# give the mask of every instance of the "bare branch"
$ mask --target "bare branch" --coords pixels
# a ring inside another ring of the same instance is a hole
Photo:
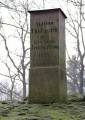
[[[7,52],[7,54],[14,67],[16,68],[16,70],[20,72],[22,76],[22,73],[18,68],[10,55],[9,51],[6,40],[5,36],[4,36],[0,33],[1,38],[2,37],[5,44],[5,48]]]

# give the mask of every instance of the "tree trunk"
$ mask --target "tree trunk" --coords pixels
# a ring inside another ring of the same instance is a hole
[[[10,97],[11,103],[13,100],[13,92],[14,91],[10,90]]]
[[[82,96],[83,94],[83,74],[84,70],[83,59],[82,58],[81,63],[80,76],[80,90],[79,91]]]
[[[25,69],[23,72],[23,99],[27,98],[26,97],[26,86],[25,73]]]

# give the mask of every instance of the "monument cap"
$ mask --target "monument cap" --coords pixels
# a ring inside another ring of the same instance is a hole
[[[41,13],[46,12],[44,13],[48,12],[47,13],[51,11],[52,12],[56,11],[60,11],[64,16],[66,19],[67,17],[64,12],[63,12],[61,8],[56,8],[52,9],[48,9],[38,10],[32,10],[27,12],[34,14],[39,13]]]

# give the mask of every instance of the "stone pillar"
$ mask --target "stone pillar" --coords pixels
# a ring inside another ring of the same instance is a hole
[[[65,19],[66,17],[62,10],[58,8],[59,9],[42,10],[34,11],[30,11],[30,31],[31,29],[30,38],[30,59],[31,65],[30,63],[29,78],[29,102],[32,103],[50,103],[60,101],[66,101],[66,96],[67,92],[66,87],[66,74],[65,55]]]

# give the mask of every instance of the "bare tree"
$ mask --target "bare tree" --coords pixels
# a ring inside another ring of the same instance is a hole
[[[14,68],[16,72],[15,73],[17,72],[18,77],[21,82],[22,82],[23,86],[23,98],[27,97],[26,96],[26,87],[27,83],[26,85],[27,68],[29,64],[29,45],[26,44],[29,44],[29,28],[28,13],[28,0],[25,2],[27,3],[22,2],[18,4],[21,5],[19,9],[21,9],[21,10],[19,10],[18,9],[16,5],[12,3],[12,7],[15,11],[14,12],[15,14],[13,15],[13,10],[11,13],[10,9],[8,9],[10,7],[7,7],[7,9],[11,18],[13,23],[15,24],[6,23],[2,22],[2,28],[4,29],[3,25],[6,24],[4,25],[9,25],[13,27],[15,27],[16,33],[18,35],[14,35],[16,36],[16,39],[17,37],[20,43],[21,47],[21,49],[20,54],[16,53],[16,52],[14,53],[17,58],[18,56],[19,60],[18,64],[17,64],[15,59],[10,51],[7,41],[9,40],[8,36],[7,38],[5,33],[4,35],[2,31],[1,30],[0,35],[3,41],[5,48],[5,49],[7,53],[7,59],[11,62],[7,64],[6,64],[8,69],[10,78],[12,83],[12,87],[10,93],[11,91],[11,100],[12,98],[12,94],[14,83],[16,77],[16,73],[14,76],[11,76],[10,71],[10,64],[13,65],[13,70]],[[23,12],[23,13],[20,11],[22,10]],[[16,18],[17,15],[17,20]]]
[[[68,27],[67,30],[73,38],[74,42],[76,39],[76,49],[78,58],[80,62],[79,76],[80,82],[80,86],[79,88],[80,94],[83,94],[83,89],[84,85],[83,87],[84,77],[84,68],[85,52],[85,39],[84,41],[85,34],[84,36],[85,29],[84,24],[85,26],[85,15],[84,8],[85,10],[85,5],[83,0],[79,0],[75,1],[71,0],[67,0],[67,6],[68,16],[69,18],[67,22]],[[72,5],[72,9],[74,9],[75,13],[71,13],[71,9],[69,9],[69,4]]]
[[[8,72],[7,73],[7,74],[0,73],[0,75],[6,77],[4,78],[8,80],[5,81],[6,85],[4,85],[1,81],[0,84],[1,88],[0,86],[1,89],[0,90],[1,93],[6,95],[9,96],[11,103],[14,99],[15,94],[17,96],[18,96],[19,99],[21,99],[21,95],[19,94],[18,93],[16,89],[15,90],[16,86],[16,81],[18,81],[19,80],[18,75],[18,73],[13,72],[7,63],[6,63],[2,61],[5,66],[6,67]],[[6,82],[9,80],[9,83]],[[8,84],[10,85],[7,85]],[[3,95],[3,97],[4,97],[4,96]]]
[[[67,61],[67,74],[69,75],[68,78],[69,76],[68,80],[68,84],[71,89],[72,93],[74,94],[79,92],[79,70],[80,64],[75,54],[74,56],[73,54],[72,58]],[[70,76],[72,77],[69,77]],[[69,88],[68,87],[68,89],[69,89]]]
[[[15,90],[12,91],[12,95],[10,91],[12,90],[10,89],[9,85],[10,87],[9,83],[5,82],[5,83],[0,82],[0,101],[2,97],[2,101],[4,97],[5,98],[6,97],[5,101],[6,100],[10,100],[12,103],[14,99],[15,100],[21,100],[22,98],[22,97],[19,92],[18,92]],[[15,97],[15,96],[16,96],[17,97]],[[13,97],[14,97],[14,98],[13,98]],[[11,99],[11,98],[12,98],[12,99]]]

